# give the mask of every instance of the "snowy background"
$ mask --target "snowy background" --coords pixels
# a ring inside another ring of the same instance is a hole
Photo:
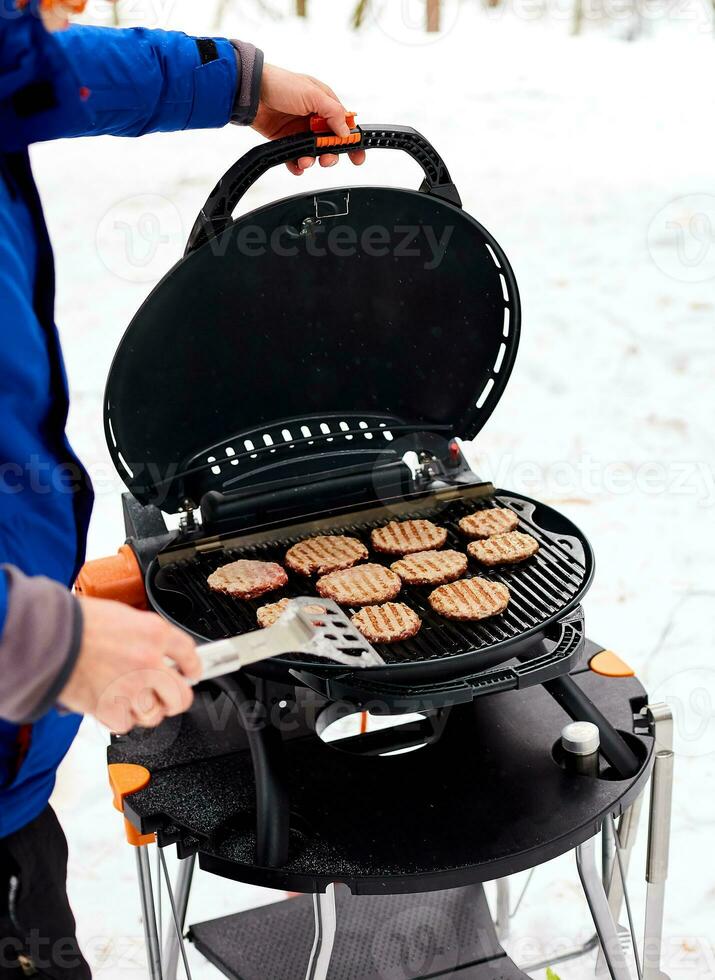
[[[433,141],[447,162],[467,209],[491,230],[510,257],[521,291],[524,315],[521,351],[505,396],[471,451],[481,475],[554,504],[574,519],[594,543],[599,568],[586,605],[590,636],[615,650],[636,668],[654,700],[668,698],[676,710],[678,750],[671,879],[666,912],[666,968],[673,978],[715,978],[715,885],[712,860],[715,804],[715,490],[713,421],[715,416],[715,139],[715,44],[712,7],[697,0],[642,4],[638,18],[624,1],[588,8],[581,37],[570,36],[570,11],[566,1],[508,0],[491,10],[473,0],[445,0],[443,32],[430,38],[417,28],[412,3],[376,1],[360,34],[348,29],[353,0],[310,0],[312,18],[281,17],[288,0],[233,0],[219,33],[250,38],[265,50],[268,61],[323,77],[363,121],[411,123]],[[97,504],[89,541],[90,558],[114,552],[123,539],[119,484],[104,445],[101,423],[102,389],[112,355],[130,318],[154,284],[179,256],[195,216],[217,177],[258,138],[232,126],[224,131],[152,136],[139,141],[96,139],[37,146],[32,154],[58,256],[58,314],[72,389],[71,436],[96,480]],[[133,857],[109,800],[104,759],[106,733],[88,720],[62,769],[53,801],[70,837],[70,889],[85,949],[100,980],[146,976]],[[509,949],[522,963],[589,935],[588,915],[571,858],[539,868],[520,910]],[[301,189],[351,182],[418,186],[418,168],[401,155],[377,154],[358,172],[347,164],[301,177]],[[123,3],[122,21],[215,34],[213,3]],[[283,897],[199,874],[189,922]],[[274,170],[249,192],[247,208],[292,192],[296,179]],[[644,825],[632,872],[636,908],[642,912]],[[588,958],[557,969],[563,980],[591,975]],[[216,976],[215,971],[191,950],[195,978]],[[110,23],[109,9],[96,2],[91,17]]]

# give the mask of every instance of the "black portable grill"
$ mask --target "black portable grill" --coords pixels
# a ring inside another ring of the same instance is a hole
[[[499,494],[469,470],[455,437],[474,438],[494,409],[513,365],[521,326],[518,289],[506,256],[487,230],[463,211],[443,160],[423,137],[409,128],[368,126],[361,129],[363,147],[402,148],[421,164],[426,178],[419,192],[389,188],[355,187],[294,196],[233,220],[232,215],[246,190],[266,169],[301,151],[303,136],[253,149],[222,178],[202,210],[183,258],[150,295],[130,325],[112,365],[106,392],[105,423],[110,452],[135,501],[183,513],[182,531],[168,543],[160,536],[161,553],[146,568],[147,591],[153,608],[201,639],[218,639],[256,628],[256,605],[211,593],[205,577],[219,565],[243,556],[282,561],[289,544],[317,532],[345,531],[367,540],[369,529],[396,517],[427,516],[449,528],[450,545],[465,548],[455,522],[474,509],[497,504],[515,509],[521,526],[539,539],[540,553],[523,566],[486,572],[509,586],[512,598],[506,614],[481,623],[456,623],[431,612],[427,589],[405,588],[400,596],[422,616],[423,628],[414,639],[379,649],[388,666],[346,676],[346,670],[288,657],[263,669],[272,674],[282,670],[331,695],[405,695],[430,699],[454,696],[456,678],[469,676],[476,692],[547,680],[574,665],[583,631],[577,605],[593,576],[592,550],[576,526],[554,510],[514,494]],[[284,595],[313,594],[314,584],[293,574]],[[527,665],[493,669],[527,650],[533,653]],[[446,694],[436,678],[448,680]]]
[[[565,676],[583,653],[584,627],[580,601],[593,577],[593,551],[574,523],[550,507],[482,481],[467,465],[457,439],[477,436],[500,398],[515,360],[520,328],[519,296],[513,272],[498,242],[464,210],[444,162],[422,135],[405,127],[364,126],[359,131],[363,147],[403,149],[419,163],[426,177],[419,191],[361,186],[300,194],[233,218],[244,193],[268,168],[316,147],[313,137],[292,137],[251,150],[220,180],[199,215],[184,256],[151,293],[129,326],[114,359],[106,388],[105,427],[112,459],[130,492],[125,497],[126,530],[143,571],[150,606],[200,640],[215,640],[257,629],[256,607],[281,596],[314,595],[314,583],[291,573],[287,589],[250,603],[210,592],[205,579],[216,567],[243,556],[282,562],[288,546],[314,533],[349,532],[369,543],[369,530],[394,518],[429,517],[448,529],[451,547],[465,548],[456,521],[479,507],[508,506],[518,514],[520,528],[539,539],[538,555],[517,566],[468,571],[497,579],[509,587],[511,600],[505,614],[477,623],[449,621],[430,610],[427,588],[404,587],[400,597],[422,616],[422,630],[411,640],[378,648],[386,666],[356,670],[294,654],[254,668],[256,675],[306,686],[330,699],[346,698],[359,705],[379,701],[390,710],[437,708],[497,691],[543,683],[576,716],[596,717]],[[625,765],[622,741],[607,731],[601,742],[613,762]],[[159,510],[182,514],[180,531],[168,533]],[[355,144],[329,142],[320,152],[346,152]]]
[[[128,541],[110,565],[86,566],[77,588],[151,607],[200,640],[218,640],[257,629],[256,608],[282,596],[315,595],[315,581],[290,573],[287,588],[247,603],[209,591],[206,579],[218,566],[242,557],[282,562],[290,545],[315,533],[350,533],[369,545],[370,530],[394,519],[425,517],[448,529],[448,547],[465,548],[457,521],[477,509],[506,506],[539,542],[539,553],[517,566],[468,570],[504,582],[512,596],[505,614],[474,623],[445,620],[428,606],[429,587],[404,587],[399,598],[419,613],[423,628],[409,641],[377,647],[385,665],[359,669],[291,653],[202,685],[189,712],[156,728],[113,737],[108,753],[110,776],[135,844],[175,845],[182,863],[172,907],[175,928],[162,965],[146,847],[136,847],[151,977],[174,977],[196,854],[201,868],[226,878],[314,894],[316,933],[311,954],[304,946],[307,908],[302,899],[195,925],[188,934],[200,950],[229,977],[260,980],[269,972],[292,978],[334,976],[331,955],[338,880],[363,899],[337,949],[340,976],[367,978],[390,975],[420,978],[453,975],[523,977],[498,944],[480,882],[503,878],[576,847],[579,869],[601,939],[618,948],[615,925],[601,922],[610,900],[592,884],[592,837],[605,820],[629,807],[641,791],[654,754],[645,692],[626,664],[584,637],[582,598],[593,578],[593,552],[579,528],[553,508],[482,480],[468,467],[458,437],[475,439],[498,402],[514,363],[520,328],[519,296],[509,262],[493,237],[463,210],[444,163],[425,139],[410,128],[365,126],[339,145],[333,137],[296,136],[253,149],[222,178],[196,221],[185,256],[151,294],[132,322],[117,352],[107,384],[105,422],[110,453],[129,491],[122,496]],[[420,191],[356,186],[288,198],[233,219],[244,192],[270,166],[306,154],[347,151],[359,144],[405,150],[426,174]],[[421,912],[443,957],[428,964],[373,940],[384,927],[403,944],[400,924]],[[595,770],[567,760],[561,740],[563,709],[575,720],[595,722],[601,735]],[[391,713],[392,725],[328,743],[327,730],[343,712]],[[169,532],[161,511],[181,515],[179,530]],[[669,818],[651,814],[651,826],[666,827]],[[652,799],[665,804],[665,791],[654,784]]]

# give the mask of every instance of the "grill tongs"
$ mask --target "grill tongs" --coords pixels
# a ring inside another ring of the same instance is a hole
[[[200,680],[206,680],[225,675],[273,657],[296,653],[308,654],[358,668],[384,666],[384,660],[363,636],[359,633],[336,603],[327,599],[303,596],[294,598],[276,623],[267,628],[202,645],[196,648],[204,668]]]

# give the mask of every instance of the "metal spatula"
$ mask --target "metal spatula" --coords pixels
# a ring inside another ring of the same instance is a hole
[[[306,596],[294,598],[276,623],[267,628],[198,646],[197,651],[203,665],[202,680],[218,677],[273,657],[294,653],[308,654],[358,668],[384,666],[384,661],[377,652],[356,629],[345,614],[334,601]]]

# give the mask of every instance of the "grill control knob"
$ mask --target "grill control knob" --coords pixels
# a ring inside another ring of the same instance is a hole
[[[599,770],[599,756],[600,736],[598,727],[590,722],[571,722],[563,728],[561,734],[561,744],[567,766],[570,770],[585,775],[598,776]]]

